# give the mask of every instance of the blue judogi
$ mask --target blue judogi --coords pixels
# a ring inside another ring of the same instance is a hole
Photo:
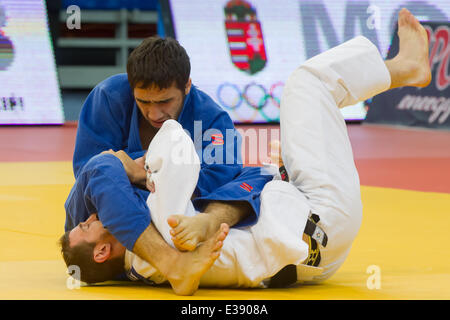
[[[113,149],[114,151],[123,150],[129,154],[131,158],[135,159],[146,153],[141,144],[139,132],[139,120],[142,116],[137,106],[127,79],[127,74],[118,74],[103,81],[94,88],[87,98],[81,111],[78,126],[73,162],[73,167],[75,178],[79,176],[80,171],[90,158],[106,150]],[[207,95],[192,85],[191,89],[185,100],[182,110],[177,120],[190,135],[193,141],[201,161],[201,170],[195,195],[202,195],[212,191],[234,178],[242,170],[241,151],[241,138],[228,114]],[[217,149],[210,147],[215,134],[222,134],[221,141],[224,145],[215,145],[219,147],[224,147],[222,154],[216,153]]]
[[[97,213],[99,219],[103,224],[128,250],[132,251],[136,241],[150,223],[150,213],[146,203],[148,192],[131,185],[120,160],[111,154],[101,154],[90,159],[79,172],[77,179],[68,199],[65,204],[66,214],[65,230],[69,231],[79,223],[84,221],[93,213]],[[242,227],[254,224],[257,220],[260,208],[260,194],[265,184],[273,179],[272,175],[262,173],[259,167],[246,167],[232,180],[209,194],[195,198],[193,202],[195,209],[201,211],[206,203],[211,200],[228,201],[247,201],[253,209],[253,214],[234,227]]]
[[[65,231],[70,230],[79,223],[86,220],[90,213],[97,212],[104,226],[128,249],[132,250],[134,243],[150,222],[150,216],[146,202],[149,192],[131,185],[119,160],[111,155],[96,156],[101,152],[109,149],[126,151],[134,160],[145,153],[140,142],[139,121],[142,116],[135,102],[126,74],[119,74],[106,79],[95,87],[87,98],[80,114],[73,160],[73,168],[76,181],[65,204],[66,212]],[[191,137],[201,162],[201,168],[197,185],[194,193],[200,200],[215,191],[241,174],[241,138],[228,114],[206,94],[192,86],[190,92],[186,97],[183,108],[179,116],[178,121]],[[229,199],[224,195],[223,200]]]

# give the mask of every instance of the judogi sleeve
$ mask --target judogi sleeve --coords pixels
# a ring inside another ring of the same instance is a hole
[[[127,79],[126,75],[117,75],[107,79],[96,86],[91,92],[87,98],[81,110],[79,119],[73,161],[73,168],[76,179],[82,167],[86,164],[89,159],[105,150],[112,149],[116,151],[121,150],[127,145],[127,141],[131,115],[134,104],[134,100]]]
[[[253,210],[251,215],[233,227],[244,227],[252,225],[257,222],[260,210],[260,195],[266,183],[267,183],[273,179],[273,175],[266,172],[260,167],[246,167],[242,169],[242,173],[232,181],[224,185],[213,192],[205,196],[193,199],[193,204],[196,209],[201,211],[209,201],[244,201],[249,203]]]
[[[77,221],[77,217],[84,216],[85,217],[92,213],[96,212],[100,220],[106,229],[124,245],[128,250],[132,250],[136,241],[150,223],[150,215],[149,210],[146,204],[146,198],[147,192],[131,185],[122,164],[120,160],[114,156],[109,154],[101,154],[91,158],[82,169],[77,180],[65,205],[66,209],[66,232],[77,225],[81,221]]]

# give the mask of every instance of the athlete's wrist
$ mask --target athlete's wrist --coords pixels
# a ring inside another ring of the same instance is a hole
[[[145,188],[146,188],[146,180],[147,178],[145,170],[140,168],[141,167],[136,167],[135,169],[134,167],[132,174],[130,175],[130,179],[131,183],[140,187]]]

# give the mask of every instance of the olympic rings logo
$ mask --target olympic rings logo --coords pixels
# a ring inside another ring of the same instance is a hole
[[[280,107],[281,91],[284,85],[282,81],[274,83],[270,87],[268,91],[263,85],[252,82],[246,85],[242,90],[235,84],[227,82],[220,84],[217,89],[217,98],[219,103],[226,108],[234,111],[239,108],[245,103],[249,107],[260,113],[266,121],[270,122],[279,121],[279,110],[276,111],[278,115],[274,118],[269,117],[264,109],[268,106],[269,103],[279,109]]]

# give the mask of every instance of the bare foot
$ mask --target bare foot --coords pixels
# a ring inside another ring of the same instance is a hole
[[[167,274],[167,278],[171,285],[174,291],[178,295],[193,295],[198,288],[202,276],[213,264],[215,260],[219,257],[223,242],[227,236],[229,231],[229,226],[223,222],[215,235],[200,245],[195,251],[189,252],[180,252],[176,262]]]
[[[431,73],[429,61],[428,37],[426,31],[419,22],[407,9],[404,8],[400,11],[398,21],[399,51],[398,55],[391,60],[385,62],[391,74],[391,88],[406,86],[425,87],[431,82]]]
[[[181,251],[194,251],[198,244],[213,236],[215,232],[219,229],[220,223],[213,215],[202,213],[189,217],[181,215],[172,215],[167,220],[172,229],[170,232],[172,236],[172,240],[176,248]]]

